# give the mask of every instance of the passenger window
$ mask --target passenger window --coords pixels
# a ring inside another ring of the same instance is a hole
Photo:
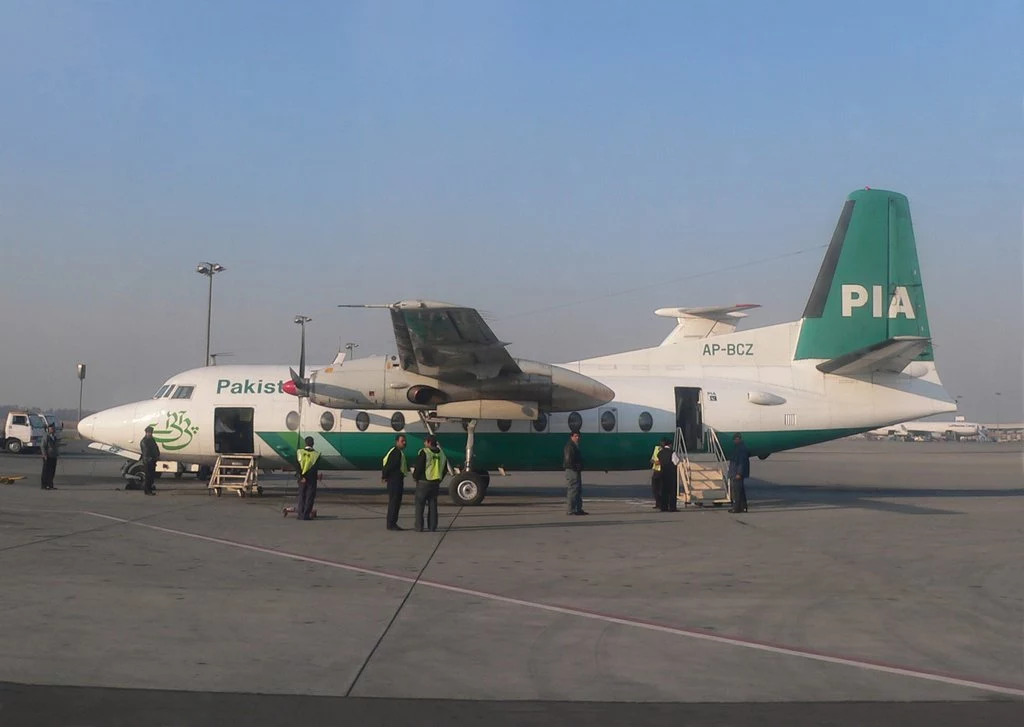
[[[644,411],[639,416],[638,424],[641,431],[648,432],[653,428],[653,416],[648,412]]]
[[[369,415],[365,412],[359,412],[356,417],[356,425],[359,431],[366,431],[369,426],[370,422]]]
[[[548,423],[548,418],[546,413],[540,413],[537,419],[533,423],[533,428],[538,432],[544,432],[547,427]]]
[[[583,422],[581,414],[578,412],[572,412],[568,418],[568,425],[570,432],[581,432]]]
[[[334,428],[335,418],[331,411],[325,411],[321,416],[320,421],[320,426],[323,431],[329,431]]]
[[[511,420],[498,419],[497,422],[497,428],[502,432],[508,432],[511,428]]]
[[[391,418],[391,424],[393,431],[400,432],[405,426],[405,418],[402,412],[395,412]]]

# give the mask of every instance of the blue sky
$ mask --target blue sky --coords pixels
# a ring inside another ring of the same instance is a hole
[[[558,361],[654,344],[671,326],[651,313],[660,306],[761,302],[752,325],[798,318],[846,193],[865,185],[901,190],[910,197],[941,375],[970,418],[993,419],[999,390],[1002,418],[1022,419],[1024,160],[1024,13],[1019,2],[959,3],[665,2],[661,3],[523,2],[94,2],[1,0],[0,10],[0,231],[4,366],[0,402],[62,407],[76,401],[75,360],[90,363],[85,406],[100,407],[148,395],[163,378],[204,360],[206,281],[191,271],[203,259],[228,267],[215,281],[213,349],[237,354],[229,362],[287,362],[297,357],[296,313],[311,314],[310,357],[326,361],[344,340],[360,342],[359,355],[391,349],[390,327],[385,314],[336,310],[335,304],[428,296],[479,307],[516,355]],[[715,275],[742,262],[766,261]]]

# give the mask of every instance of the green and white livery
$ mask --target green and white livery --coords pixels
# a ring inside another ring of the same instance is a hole
[[[541,403],[529,419],[476,416],[473,468],[481,470],[560,470],[562,449],[570,430],[581,430],[588,470],[644,470],[657,440],[703,424],[715,428],[728,455],[732,432],[741,432],[752,453],[761,456],[954,410],[955,403],[942,386],[935,366],[919,264],[907,197],[894,192],[864,189],[852,193],[847,199],[800,321],[740,331],[735,325],[749,307],[659,309],[658,313],[678,318],[677,327],[659,346],[550,366],[572,392],[590,392],[575,399],[563,396],[560,402],[593,402],[579,411]],[[288,366],[218,366],[190,370],[169,378],[152,399],[117,407],[86,418],[79,427],[83,437],[131,455],[148,424],[156,425],[166,459],[211,465],[220,454],[253,452],[265,468],[293,467],[302,438],[312,435],[328,469],[378,469],[398,430],[407,434],[413,452],[420,448],[428,425],[421,413],[432,409],[429,394],[421,405],[400,408],[382,403],[384,392],[361,391],[362,407],[326,407],[296,393]],[[320,371],[342,370],[351,380],[370,381],[405,370],[396,356],[336,362]],[[454,418],[438,424],[438,440],[451,462],[463,462],[467,439],[466,424]],[[528,362],[516,361],[518,377],[534,376]],[[485,405],[480,411],[502,411]]]

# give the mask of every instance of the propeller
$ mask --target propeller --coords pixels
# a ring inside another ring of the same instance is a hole
[[[305,337],[305,324],[313,320],[309,317],[301,315],[297,315],[294,319],[294,323],[301,325],[301,335],[299,369],[298,374],[294,369],[289,368],[291,380],[285,383],[284,387],[286,392],[299,397],[308,397],[310,389],[310,380],[306,378],[305,363],[306,356]]]
[[[301,428],[302,418],[302,403],[304,398],[308,398],[311,388],[310,381],[306,377],[306,368],[305,361],[306,357],[305,342],[305,325],[313,319],[303,315],[296,315],[293,321],[301,327],[299,370],[298,374],[293,369],[289,368],[291,380],[284,385],[285,392],[298,396],[298,410],[299,420],[296,429],[296,451],[303,448],[303,440]]]

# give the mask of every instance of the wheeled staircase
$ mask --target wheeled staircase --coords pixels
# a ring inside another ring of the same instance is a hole
[[[691,504],[698,507],[709,506],[719,506],[731,503],[731,494],[727,474],[727,462],[715,429],[704,425],[700,448],[692,452],[687,451],[682,431],[677,429],[675,438],[674,449],[677,461],[677,501],[685,507]]]
[[[261,495],[263,490],[259,484],[256,457],[252,455],[225,455],[218,457],[208,484],[209,493],[220,496],[224,490],[233,491],[240,496]]]

